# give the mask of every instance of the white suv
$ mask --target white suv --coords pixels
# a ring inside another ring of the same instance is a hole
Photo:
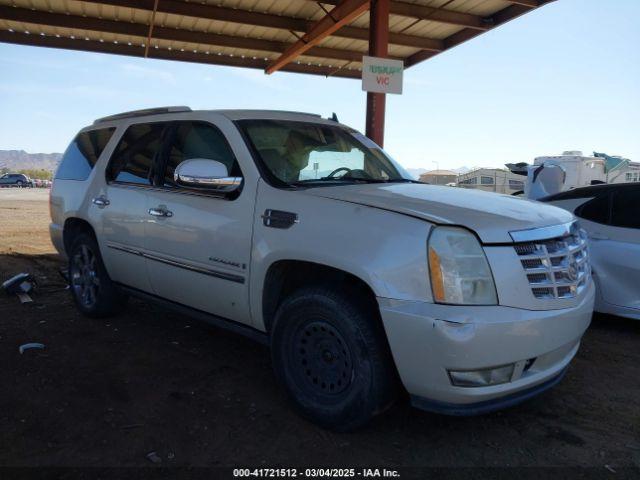
[[[57,249],[68,257],[71,290],[78,308],[88,316],[107,316],[121,311],[129,294],[156,300],[221,326],[244,333],[270,344],[275,374],[301,413],[326,427],[345,431],[359,426],[390,405],[402,385],[417,408],[457,415],[482,413],[515,404],[558,383],[575,353],[590,321],[594,297],[584,233],[579,230],[572,214],[559,208],[498,194],[420,184],[371,140],[344,125],[309,114],[265,111],[192,111],[185,107],[169,107],[105,117],[82,130],[67,149],[55,178],[51,195],[51,237]]]

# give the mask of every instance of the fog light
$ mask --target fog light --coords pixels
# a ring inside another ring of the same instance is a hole
[[[455,371],[451,370],[448,372],[450,377],[451,383],[456,386],[467,387],[477,387],[495,385],[506,383],[510,381],[514,370],[514,364],[513,364],[490,369],[467,371]]]

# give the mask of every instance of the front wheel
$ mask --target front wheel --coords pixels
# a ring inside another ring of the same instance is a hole
[[[118,313],[124,308],[127,298],[117,287],[109,277],[101,257],[98,245],[94,237],[87,233],[80,233],[74,238],[69,254],[69,278],[72,296],[77,307],[83,314],[89,317],[100,318],[111,316]]]
[[[339,431],[349,431],[365,425],[374,415],[391,405],[396,393],[395,372],[384,333],[375,312],[360,305],[346,295],[328,288],[315,287],[300,289],[284,301],[277,311],[271,335],[272,359],[277,378],[287,391],[298,411],[307,418],[324,427]]]

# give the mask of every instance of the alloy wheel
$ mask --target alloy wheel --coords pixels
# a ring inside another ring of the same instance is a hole
[[[72,287],[77,298],[84,307],[90,308],[96,304],[100,283],[97,272],[96,261],[96,256],[87,245],[82,244],[73,257],[71,263],[71,269],[70,274]]]

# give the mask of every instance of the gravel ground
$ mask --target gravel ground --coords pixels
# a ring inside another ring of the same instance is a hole
[[[596,317],[567,376],[555,389],[510,410],[473,418],[445,417],[414,410],[404,400],[363,430],[352,434],[335,434],[322,430],[296,416],[275,384],[267,349],[239,336],[209,327],[143,302],[133,300],[124,314],[108,321],[86,319],[77,314],[58,270],[62,264],[48,241],[46,192],[0,190],[0,281],[23,270],[34,274],[41,285],[32,302],[24,305],[0,292],[0,448],[0,466],[291,466],[412,466],[500,467],[511,466],[590,466],[605,476],[626,467],[640,467],[640,323],[612,317]],[[47,348],[19,353],[18,346],[28,342],[43,342]],[[156,451],[158,465],[146,457]]]

